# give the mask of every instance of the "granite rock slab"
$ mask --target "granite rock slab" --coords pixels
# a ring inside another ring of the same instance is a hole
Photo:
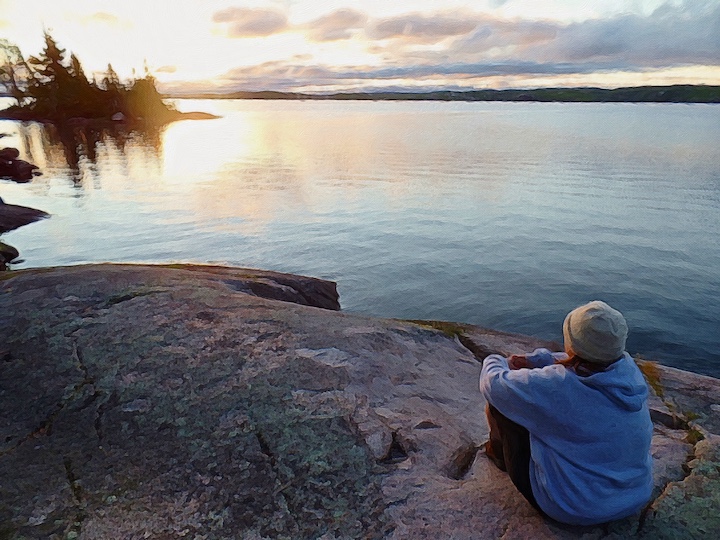
[[[718,532],[718,441],[715,406],[720,403],[720,381],[649,363],[656,431],[653,443],[656,496],[643,514],[600,527],[570,528],[543,520],[481,452],[489,431],[483,414],[485,403],[477,387],[483,353],[514,352],[553,344],[523,336],[452,323],[387,320],[340,312],[334,282],[248,269],[196,266],[93,265],[7,272],[0,283],[0,538],[316,539],[363,538],[421,539],[572,538],[714,538]]]

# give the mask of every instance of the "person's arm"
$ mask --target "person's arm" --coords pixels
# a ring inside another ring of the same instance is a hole
[[[541,368],[555,363],[559,361],[567,359],[567,354],[560,352],[553,353],[545,348],[537,348],[531,353],[518,355],[514,353],[508,360],[509,369],[536,368]]]
[[[556,358],[548,351],[536,351],[524,357],[524,362],[534,369],[511,369],[507,359],[499,355],[490,355],[484,360],[480,378],[480,390],[489,403],[496,407],[501,413],[529,429],[570,404],[562,402],[566,399],[564,392],[557,392],[567,374],[564,366],[544,364],[548,363],[553,364]]]

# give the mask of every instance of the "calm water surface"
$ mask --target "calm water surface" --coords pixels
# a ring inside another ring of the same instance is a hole
[[[80,131],[62,134],[0,121],[0,132],[10,134],[2,142],[19,148],[46,173],[26,186],[0,181],[0,195],[8,202],[42,208],[53,218],[4,235],[3,240],[20,248],[26,267],[107,261],[220,263],[307,274],[337,281],[344,310],[382,316],[462,321],[560,340],[563,315],[578,304],[603,298],[624,313],[632,330],[627,350],[676,366],[720,377],[720,106],[694,105],[378,102],[178,101],[178,108],[220,113],[221,120],[175,122],[160,133],[116,135]]]

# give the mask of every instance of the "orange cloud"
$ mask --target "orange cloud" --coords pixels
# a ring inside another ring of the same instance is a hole
[[[127,27],[131,25],[130,21],[125,21],[114,15],[106,12],[96,12],[91,15],[83,17],[80,21],[84,24],[100,24],[115,27]]]
[[[340,9],[314,20],[307,24],[308,36],[312,41],[333,41],[345,39],[349,39],[352,35],[352,31],[364,27],[368,17],[363,13],[350,9]]]
[[[288,23],[287,16],[279,11],[267,9],[240,8],[236,7],[222,10],[215,13],[211,19],[216,23],[227,24],[227,32],[229,37],[237,38],[252,37],[262,37],[288,30]]]
[[[446,13],[429,16],[418,14],[410,14],[378,20],[368,29],[368,36],[374,39],[388,39],[395,38],[426,43],[435,43],[449,37],[468,34],[477,26],[478,21],[468,17],[463,12],[456,13]]]

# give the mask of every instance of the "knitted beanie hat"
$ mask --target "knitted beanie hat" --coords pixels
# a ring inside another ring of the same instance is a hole
[[[627,324],[622,314],[602,301],[592,301],[571,311],[564,320],[563,331],[565,344],[571,348],[573,352],[586,361],[608,366],[623,355],[628,332]]]

